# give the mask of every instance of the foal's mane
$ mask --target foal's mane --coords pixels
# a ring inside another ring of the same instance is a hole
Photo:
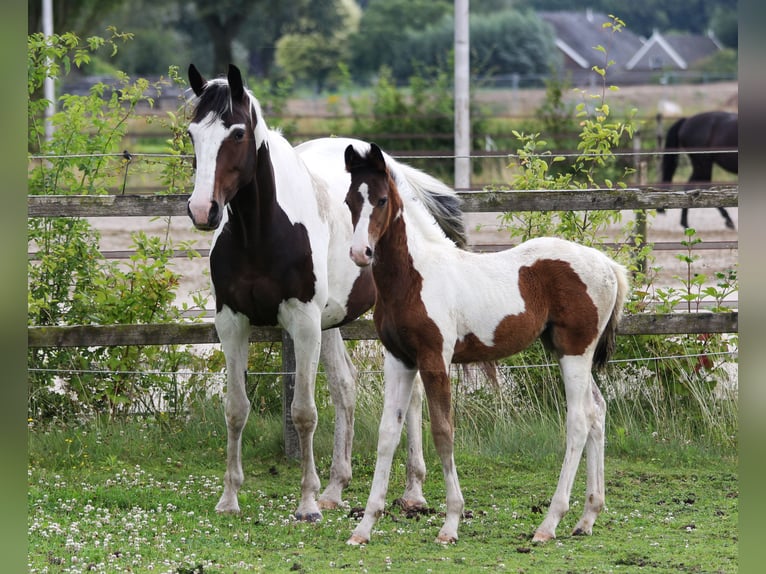
[[[439,180],[428,174],[411,166],[398,162],[389,156],[386,163],[390,173],[400,193],[404,193],[405,200],[409,194],[416,201],[420,202],[427,213],[431,215],[445,235],[459,247],[465,247],[467,241],[463,213],[461,209],[462,201],[455,191]]]

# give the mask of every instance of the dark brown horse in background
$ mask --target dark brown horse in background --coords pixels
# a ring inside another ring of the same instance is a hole
[[[668,130],[665,140],[665,151],[684,151],[688,153],[692,166],[692,173],[688,181],[692,183],[711,183],[713,166],[714,164],[731,173],[738,174],[738,114],[721,111],[710,111],[679,119]],[[662,160],[662,183],[671,183],[678,164],[678,153],[665,153]],[[724,207],[718,207],[719,211],[724,218],[727,228],[734,229],[734,224]],[[684,228],[688,227],[687,216],[689,208],[682,208],[681,224]],[[709,151],[709,153],[699,153],[702,151]],[[665,210],[658,209],[658,213]]]

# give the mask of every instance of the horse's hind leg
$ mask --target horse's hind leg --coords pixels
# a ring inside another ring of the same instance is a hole
[[[250,404],[245,391],[245,377],[247,366],[250,325],[246,316],[232,311],[225,305],[220,313],[216,313],[215,324],[225,357],[227,369],[227,386],[225,408],[225,413],[227,428],[227,467],[224,477],[224,491],[216,507],[217,512],[240,512],[237,495],[244,478],[241,460],[241,442],[242,432],[249,414]]]
[[[556,537],[556,527],[569,508],[569,501],[578,466],[594,420],[593,397],[591,391],[591,375],[592,353],[578,356],[563,356],[559,360],[566,391],[567,410],[566,433],[566,451],[557,486],[546,517],[537,529],[533,537],[533,542],[544,542]]]
[[[591,386],[593,398],[592,410],[588,418],[591,423],[586,444],[587,468],[586,491],[586,497],[582,516],[573,530],[573,535],[591,535],[593,525],[597,517],[603,508],[605,500],[604,467],[604,447],[606,404],[601,393],[593,380]]]
[[[341,336],[339,329],[330,329],[322,333],[321,359],[327,373],[329,391],[335,408],[335,425],[333,455],[329,483],[318,500],[320,509],[330,509],[338,507],[342,502],[342,491],[349,483],[352,477],[351,459],[354,431],[354,418],[356,394],[356,369],[353,365]]]

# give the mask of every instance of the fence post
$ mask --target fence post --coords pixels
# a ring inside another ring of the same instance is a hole
[[[282,336],[283,409],[283,425],[284,447],[286,457],[290,459],[300,459],[300,445],[297,432],[292,421],[291,408],[295,387],[295,358],[294,343],[287,330],[282,329]]]
[[[647,175],[646,172],[646,162],[641,160],[641,140],[640,129],[634,130],[633,145],[633,153],[634,167],[636,175],[636,183],[639,188],[646,184]],[[635,229],[635,236],[644,244],[647,240],[647,222],[645,210],[636,210],[635,213],[636,224]],[[639,272],[645,272],[647,263],[644,257],[638,262]]]

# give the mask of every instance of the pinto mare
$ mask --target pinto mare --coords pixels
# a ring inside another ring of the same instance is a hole
[[[728,172],[738,174],[738,114],[721,111],[710,111],[679,119],[668,129],[665,140],[665,150],[669,152],[687,151],[692,167],[692,172],[688,182],[693,183],[711,183],[713,166],[717,165]],[[678,153],[664,153],[662,161],[662,183],[671,183],[679,161]],[[734,229],[734,223],[725,208],[719,207],[719,211],[723,217],[727,228]],[[688,208],[682,208],[681,225],[688,229]],[[662,208],[657,212],[664,212]]]
[[[221,512],[239,512],[238,492],[242,484],[241,436],[251,408],[245,390],[250,325],[281,325],[294,340],[296,365],[295,392],[291,412],[301,445],[301,498],[294,516],[309,521],[321,519],[321,509],[340,505],[343,488],[350,482],[356,375],[338,328],[371,308],[376,296],[370,271],[356,267],[347,256],[353,230],[348,209],[343,203],[351,179],[342,162],[344,148],[352,142],[362,150],[370,145],[357,140],[324,138],[301,145],[297,152],[279,133],[268,128],[256,98],[244,86],[239,69],[231,65],[226,78],[205,80],[193,65],[189,68],[190,85],[196,97],[189,133],[194,147],[195,180],[187,211],[197,229],[215,230],[210,255],[210,269],[216,308],[215,325],[225,355],[227,371],[226,411],[227,433],[227,461],[223,493],[215,509]],[[313,393],[319,357],[325,366],[335,413],[334,447],[329,483],[317,501],[320,485],[313,457],[313,435],[318,417]],[[438,180],[387,157],[393,165],[397,165],[415,192],[456,237],[465,236],[461,219],[456,225],[454,213],[459,213],[457,196]],[[416,393],[407,415],[409,451],[407,484],[403,498],[412,507],[426,504],[421,491],[426,468],[422,458],[420,394]]]
[[[361,267],[371,266],[378,293],[373,319],[386,351],[384,362],[385,390],[374,479],[363,517],[348,541],[350,545],[368,543],[374,523],[384,508],[392,458],[402,430],[402,414],[409,403],[415,376],[420,371],[428,402],[434,444],[441,460],[446,488],[446,518],[436,542],[450,543],[458,539],[458,526],[464,505],[453,456],[454,431],[451,414],[450,364],[497,360],[523,350],[539,337],[557,356],[564,380],[567,404],[566,452],[558,484],[547,515],[534,534],[535,542],[554,538],[557,524],[568,509],[571,491],[583,449],[587,447],[587,479],[584,511],[573,533],[589,534],[604,503],[604,446],[605,402],[591,375],[592,366],[603,366],[614,348],[616,331],[628,289],[626,270],[598,250],[555,238],[536,238],[512,249],[494,253],[473,253],[457,248],[418,204],[403,199],[380,148],[373,144],[367,154],[349,146],[345,153],[346,166],[352,177],[346,201],[351,210],[354,232],[350,256]]]

